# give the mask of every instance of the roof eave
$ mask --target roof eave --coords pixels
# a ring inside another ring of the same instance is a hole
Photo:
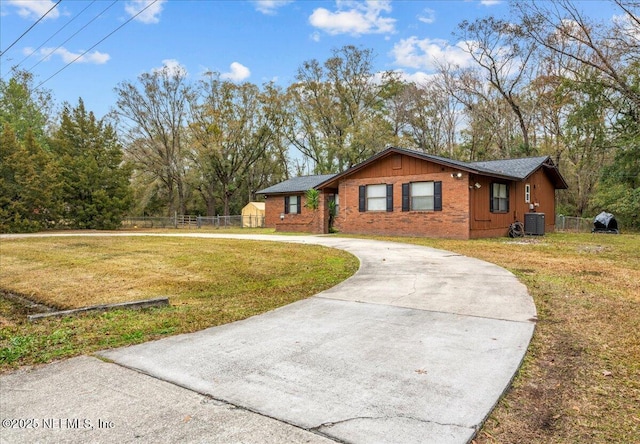
[[[314,186],[316,176],[326,176],[324,175],[315,175],[313,176],[303,176],[296,178],[290,179],[259,191],[255,194],[270,195],[279,195],[302,194],[306,193],[311,188],[317,189],[317,182]],[[312,182],[309,182],[310,178]]]
[[[553,164],[549,164],[545,163],[543,166],[548,174],[552,176],[552,180],[556,189],[568,189],[569,187],[563,176],[560,173],[557,167]]]
[[[511,181],[520,181],[524,179],[522,179],[518,177],[504,174],[496,173],[498,172],[483,171],[479,170],[481,171],[475,171],[474,174],[482,176],[494,178]]]
[[[453,161],[449,162],[444,158],[433,156],[428,154],[396,147],[389,147],[366,160],[318,184],[314,188],[319,190],[329,188],[337,188],[340,181],[345,177],[355,173],[375,162],[392,154],[400,154],[405,155],[472,174],[511,181],[524,181],[543,166],[550,175],[556,189],[567,189],[568,185],[556,167],[548,156],[543,160],[524,177],[515,176],[498,172],[493,170],[463,165],[459,162]]]

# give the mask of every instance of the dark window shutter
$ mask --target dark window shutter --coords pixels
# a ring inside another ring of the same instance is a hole
[[[403,184],[402,185],[402,210],[403,212],[410,211],[410,185],[409,183],[405,183]]]
[[[366,186],[362,185],[360,186],[359,187],[359,212],[365,212],[366,210]]]
[[[393,212],[393,184],[387,184],[386,187],[386,194],[387,212]]]
[[[505,185],[506,191],[506,210],[508,213],[510,205],[509,199],[510,195],[509,184],[507,184]]]
[[[490,188],[490,212],[494,212],[494,189],[495,183],[491,183]]]
[[[438,181],[434,182],[434,211],[442,211],[442,183],[441,181]]]
[[[284,199],[284,213],[287,214],[289,213],[289,207],[290,201],[289,203],[290,198],[289,196],[285,196]]]
[[[301,196],[296,196],[297,202],[297,214],[301,214],[301,210],[302,204],[301,206],[302,200]]]

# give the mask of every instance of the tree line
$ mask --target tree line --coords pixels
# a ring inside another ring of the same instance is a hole
[[[131,207],[130,167],[124,160],[123,149],[112,126],[97,118],[84,107],[82,100],[74,107],[64,104],[56,122],[51,121],[52,98],[49,92],[32,90],[33,78],[27,72],[16,73],[8,82],[0,82],[0,232],[28,232],[54,228],[97,229],[111,229],[119,227],[123,214]]]
[[[222,79],[218,73],[210,73],[197,82],[189,80],[184,70],[167,68],[144,74],[134,81],[124,81],[115,87],[117,100],[110,115],[98,120],[80,101],[75,107],[64,103],[61,113],[53,113],[50,91],[34,90],[30,74],[16,71],[8,82],[0,81],[0,120],[2,127],[0,226],[1,231],[24,231],[63,226],[77,228],[114,228],[124,215],[237,214],[258,190],[294,175],[338,173],[393,145],[467,161],[545,155],[552,156],[571,188],[558,194],[559,214],[590,217],[603,210],[613,212],[624,227],[640,229],[640,2],[633,0],[610,0],[617,12],[613,20],[600,21],[584,15],[571,0],[511,1],[512,15],[505,20],[488,17],[460,24],[454,33],[472,62],[462,65],[441,63],[435,73],[419,81],[409,81],[399,72],[374,72],[374,50],[349,45],[335,50],[328,59],[303,61],[291,85],[236,83]]]

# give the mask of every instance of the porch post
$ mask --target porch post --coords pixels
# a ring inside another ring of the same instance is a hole
[[[326,234],[330,231],[328,230],[329,214],[329,196],[324,190],[320,190],[320,195],[318,211],[318,216],[315,223],[314,232],[318,234]]]

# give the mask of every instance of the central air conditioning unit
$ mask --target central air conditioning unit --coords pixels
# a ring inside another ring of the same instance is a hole
[[[525,215],[524,230],[526,235],[545,235],[545,213],[526,213]]]

